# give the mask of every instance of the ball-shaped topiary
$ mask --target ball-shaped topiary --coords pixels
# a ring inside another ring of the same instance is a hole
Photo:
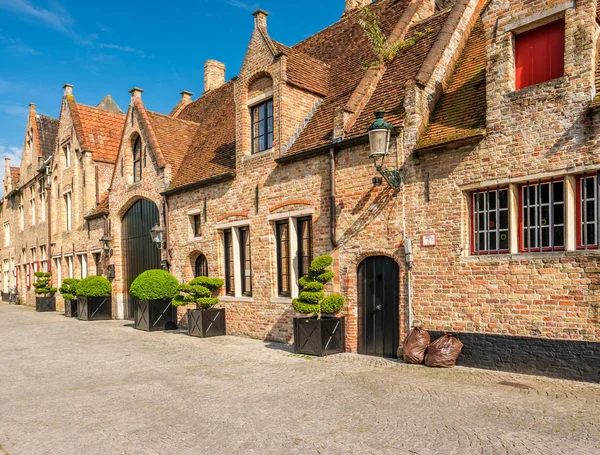
[[[327,314],[334,314],[340,312],[344,305],[344,299],[341,295],[333,294],[326,297],[323,291],[326,284],[333,280],[335,274],[327,268],[333,263],[333,258],[328,255],[324,255],[318,257],[313,260],[309,268],[308,275],[299,279],[300,291],[299,297],[293,300],[293,307],[298,313],[310,315],[316,315],[320,319],[322,313]]]
[[[77,285],[76,290],[78,296],[91,297],[109,297],[112,293],[112,287],[110,281],[105,278],[101,276],[91,276],[81,280]]]
[[[210,309],[219,303],[219,299],[216,296],[224,284],[223,280],[217,278],[201,277],[197,277],[188,284],[180,285],[179,288],[179,295],[175,296],[172,302],[173,305],[177,306],[181,306],[189,304],[196,304],[196,308]]]
[[[130,287],[129,293],[135,298],[139,300],[172,300],[179,292],[179,284],[176,278],[164,270],[148,270],[139,275],[133,282]]]
[[[67,278],[62,281],[59,291],[65,300],[75,300],[77,294],[76,287],[80,280],[73,278]]]
[[[33,285],[35,288],[35,293],[39,295],[48,296],[53,296],[57,291],[56,287],[51,287],[50,284],[52,273],[48,272],[35,272],[34,274],[37,279]]]

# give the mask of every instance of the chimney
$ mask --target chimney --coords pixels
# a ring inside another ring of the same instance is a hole
[[[36,104],[34,103],[30,103],[29,106],[29,113],[31,114],[35,114]]]
[[[225,65],[221,62],[214,60],[208,60],[205,62],[204,89],[205,93],[215,89],[221,86],[225,83]]]
[[[64,96],[67,96],[72,95],[73,87],[74,86],[70,84],[66,84],[63,86],[64,92]]]
[[[131,95],[131,99],[132,101],[137,98],[141,98],[141,94],[145,91],[143,89],[135,87],[133,87],[129,92]]]
[[[186,104],[190,104],[192,101],[192,97],[193,93],[188,91],[183,90],[180,94],[182,97],[182,103]]]
[[[6,157],[5,160],[5,175],[6,183],[10,183],[11,176],[10,167],[10,158]]]
[[[351,13],[362,8],[371,4],[373,0],[345,0],[345,10],[344,15],[346,15]]]
[[[260,9],[253,13],[255,26],[255,29],[260,29],[266,32],[267,28],[267,18],[269,14],[263,10],[260,10]]]

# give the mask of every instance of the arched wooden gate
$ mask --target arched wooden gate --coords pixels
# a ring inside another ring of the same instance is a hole
[[[132,205],[123,217],[122,222],[122,242],[124,279],[124,319],[134,319],[134,300],[129,293],[130,285],[138,275],[147,270],[161,268],[161,256],[160,251],[153,242],[149,231],[159,223],[159,211],[157,206],[151,201],[144,199],[140,199]]]

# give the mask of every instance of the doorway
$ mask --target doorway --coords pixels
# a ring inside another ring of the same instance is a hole
[[[359,265],[358,272],[359,337],[358,350],[360,354],[385,357],[396,357],[399,340],[399,266],[392,258],[382,256],[368,257]]]
[[[148,269],[161,269],[161,253],[152,240],[150,230],[159,223],[159,211],[157,206],[151,201],[144,199],[140,199],[131,206],[122,219],[122,243],[124,274],[124,319],[134,319],[134,300],[129,293],[130,286],[137,276]]]

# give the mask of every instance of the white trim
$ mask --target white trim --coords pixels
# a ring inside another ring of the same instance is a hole
[[[219,230],[224,230],[233,228],[246,226],[250,226],[250,220],[247,219],[245,220],[238,221],[226,223],[219,223],[216,225],[216,229]]]
[[[233,296],[223,296],[219,297],[219,300],[225,302],[245,302],[250,303],[254,302],[254,298],[253,297]]]
[[[91,254],[95,254],[102,253],[102,248],[94,248],[96,249],[91,249],[90,252]]]
[[[203,209],[193,209],[188,211],[187,214],[189,216],[201,215],[203,213]]]
[[[534,15],[530,15],[522,19],[513,21],[504,27],[504,33],[512,32],[516,34],[522,33],[555,20],[563,16],[563,12],[574,7],[574,2],[570,0]]]
[[[57,256],[52,256],[52,259],[59,259],[63,257],[63,255],[55,255]]]
[[[62,196],[64,196],[69,193],[72,193],[72,188],[69,188],[69,189],[62,192]]]
[[[283,297],[273,297],[270,299],[270,303],[281,304],[291,305],[292,304],[293,298]]]
[[[234,292],[236,298],[242,297],[242,282],[241,259],[240,250],[239,233],[239,229],[231,228],[231,237],[233,254],[234,272],[234,283],[235,287]]]
[[[274,90],[270,90],[262,94],[256,96],[249,100],[247,104],[249,108],[251,108],[264,101],[270,99],[272,99],[274,95]]]
[[[65,258],[69,257],[72,257],[73,255],[72,251],[71,253],[65,253],[61,256]]]
[[[314,208],[304,209],[295,211],[279,213],[267,216],[267,221],[280,221],[289,218],[295,218],[314,215]]]
[[[78,255],[88,254],[88,251],[86,250],[80,250],[78,251],[76,250],[75,254]]]
[[[565,201],[564,208],[565,218],[564,222],[565,234],[565,249],[568,251],[573,251],[577,249],[576,233],[579,226],[576,225],[577,211],[577,206],[578,202],[576,197],[577,193],[576,191],[577,179],[575,175],[565,176],[564,203]]]

